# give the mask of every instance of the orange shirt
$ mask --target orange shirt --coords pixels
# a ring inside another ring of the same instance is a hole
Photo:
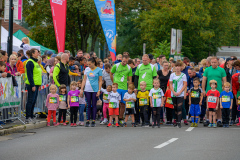
[[[174,107],[173,106],[171,94],[170,88],[169,90],[167,90],[164,96],[166,97],[166,100],[165,107],[172,108],[173,110]]]

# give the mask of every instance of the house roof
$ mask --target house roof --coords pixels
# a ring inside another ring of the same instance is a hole
[[[28,30],[21,26],[15,23],[13,23],[13,33],[18,32],[16,31],[20,30],[26,34],[27,36],[29,34],[29,30]],[[4,19],[2,19],[2,25],[8,32],[9,26],[9,22],[4,22]]]

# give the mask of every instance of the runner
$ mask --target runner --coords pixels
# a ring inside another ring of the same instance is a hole
[[[128,56],[123,56],[122,62],[116,64],[112,67],[110,75],[111,79],[113,83],[117,83],[118,85],[118,89],[117,91],[121,96],[120,110],[119,117],[120,124],[124,123],[123,122],[123,116],[125,109],[125,100],[124,102],[123,98],[125,94],[128,90],[127,89],[127,83],[129,79],[129,82],[132,82],[132,70],[130,66],[128,65],[127,64]],[[114,73],[114,78],[113,76]]]

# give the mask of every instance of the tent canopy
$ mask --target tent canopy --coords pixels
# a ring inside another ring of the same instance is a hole
[[[30,38],[24,33],[20,30],[17,31],[17,32],[13,34],[14,36],[20,40],[22,40],[22,38],[27,37],[29,38],[30,42],[30,46],[40,46],[41,54],[42,54],[47,50],[49,50],[53,52],[54,54],[55,52],[56,51],[45,47],[34,41]]]

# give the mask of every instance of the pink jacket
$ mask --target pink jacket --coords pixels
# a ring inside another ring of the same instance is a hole
[[[46,108],[47,106],[48,110],[52,110],[56,111],[59,106],[59,96],[60,95],[56,94],[49,93],[46,100]]]

